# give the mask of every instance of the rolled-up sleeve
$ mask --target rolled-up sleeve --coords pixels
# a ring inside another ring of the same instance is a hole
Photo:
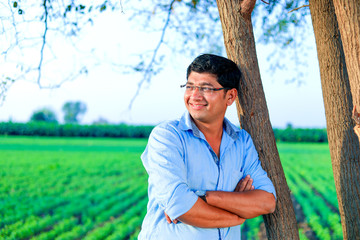
[[[244,143],[245,141],[244,150],[245,155],[244,157],[245,159],[244,164],[245,162],[244,171],[245,169],[244,175],[250,175],[253,180],[253,184],[256,190],[257,189],[258,189],[266,191],[273,194],[276,199],[276,192],[274,186],[272,182],[263,168],[262,169],[261,163],[258,157],[258,154],[252,140],[250,135],[247,132],[243,131],[245,132],[244,137]]]
[[[141,157],[144,166],[149,176],[149,201],[153,201],[157,203],[159,207],[163,209],[169,216],[173,220],[190,210],[197,200],[198,198],[194,192],[189,189],[187,182],[187,171],[184,159],[184,151],[183,144],[179,135],[176,130],[164,125],[155,127],[151,134],[146,148]]]

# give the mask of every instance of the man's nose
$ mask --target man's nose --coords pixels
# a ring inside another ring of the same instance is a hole
[[[198,98],[203,96],[202,92],[200,91],[199,87],[195,87],[195,88],[192,92],[191,96],[195,98],[197,97]]]

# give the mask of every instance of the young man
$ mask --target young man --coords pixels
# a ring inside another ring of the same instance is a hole
[[[200,239],[241,239],[240,226],[246,219],[273,212],[275,208],[275,191],[274,186],[261,166],[258,156],[250,136],[246,131],[238,129],[225,118],[226,109],[234,102],[237,96],[241,74],[236,64],[228,59],[216,55],[204,54],[196,58],[187,69],[187,83],[181,87],[185,88],[184,101],[188,111],[178,120],[162,123],[152,131],[146,149],[142,155],[143,164],[149,175],[148,186],[149,201],[146,214],[138,239],[142,240],[157,239],[179,239],[183,240]]]

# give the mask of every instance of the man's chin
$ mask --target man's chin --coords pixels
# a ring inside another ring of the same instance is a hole
[[[206,117],[201,115],[202,114],[194,114],[190,113],[190,115],[194,121],[199,122],[205,123],[206,121]]]

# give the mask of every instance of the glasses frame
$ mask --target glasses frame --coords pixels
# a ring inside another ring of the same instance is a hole
[[[212,94],[213,91],[218,91],[226,89],[226,90],[230,90],[231,88],[224,87],[222,88],[218,88],[204,87],[192,85],[188,86],[187,84],[182,84],[184,85],[180,85],[180,88],[184,88],[185,86],[185,91],[187,91],[187,86],[192,88],[191,92],[195,90],[196,87],[198,89],[200,93],[205,94],[207,93]],[[211,91],[209,92],[205,92],[204,89],[208,89]]]

